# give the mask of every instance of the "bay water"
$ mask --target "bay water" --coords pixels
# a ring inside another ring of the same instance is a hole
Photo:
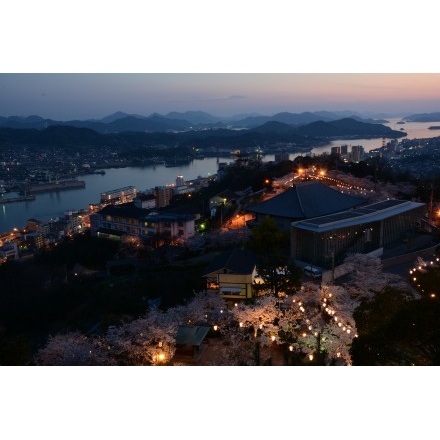
[[[63,216],[65,211],[74,211],[88,208],[89,204],[99,203],[101,192],[109,191],[127,186],[134,186],[138,192],[159,186],[175,183],[178,175],[182,175],[185,181],[194,179],[199,176],[206,177],[217,173],[219,162],[232,163],[231,157],[208,157],[201,160],[194,160],[187,164],[183,164],[176,167],[166,167],[162,165],[152,165],[140,167],[134,167],[106,169],[104,175],[96,174],[83,175],[77,178],[85,181],[85,188],[73,189],[37,194],[35,200],[0,204],[0,234],[10,231],[14,228],[23,228],[26,224],[27,220],[32,218],[43,221]],[[404,128],[408,139],[421,138],[430,138],[440,135],[439,131],[429,129],[428,127],[437,123],[414,123],[396,124],[400,119],[393,119],[386,125],[396,130]],[[318,155],[330,151],[332,146],[349,145],[362,145],[366,152],[382,146],[382,138],[377,139],[347,139],[335,140],[324,146],[313,148],[310,153]],[[274,160],[274,155],[264,155],[263,162]],[[307,153],[299,153],[289,155],[291,160]]]

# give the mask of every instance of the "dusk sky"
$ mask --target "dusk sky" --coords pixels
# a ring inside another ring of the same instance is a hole
[[[45,118],[64,120],[75,119],[102,118],[116,111],[143,115],[147,116],[154,112],[165,114],[171,111],[201,110],[217,116],[229,116],[240,113],[256,113],[269,115],[284,111],[297,113],[305,111],[334,110],[350,110],[361,112],[409,114],[440,111],[440,74],[400,74],[278,73],[194,73],[153,73],[85,74],[5,73],[0,75],[0,116],[26,116],[35,114]]]
[[[0,63],[0,117],[34,115],[59,120],[101,118],[118,111],[147,116],[154,112],[165,114],[171,111],[201,110],[217,116],[229,116],[241,113],[273,114],[284,111],[290,112],[348,110],[363,112],[405,114],[440,111],[440,74],[437,67],[437,15],[427,13],[425,8],[396,8],[394,3],[373,0],[356,16],[352,1],[342,0],[293,3],[283,0],[276,0],[270,8],[266,2],[245,2],[225,0],[219,5],[200,0],[149,2],[147,9],[143,2],[127,0],[122,8],[119,2],[100,3],[78,0],[74,6],[50,0],[5,3],[0,36],[3,42]]]
[[[150,2],[135,0],[98,2],[79,0],[73,2],[21,0],[2,2],[0,36],[2,47],[0,59],[0,117],[37,115],[56,120],[99,119],[118,111],[147,116],[154,112],[164,115],[171,111],[201,110],[217,116],[230,116],[241,113],[275,114],[279,112],[330,111],[340,110],[405,115],[428,112],[440,112],[440,79],[438,55],[438,16],[434,2],[425,0],[409,3],[375,0],[360,3],[349,0],[317,0],[306,2],[286,0],[264,1],[224,0],[220,2],[168,0]],[[144,368],[128,375],[125,370],[82,369],[52,370],[30,369],[20,370],[15,381],[4,373],[2,396],[12,410],[5,417],[4,430],[32,436],[40,429],[49,440],[59,437],[61,424],[83,436],[84,425],[71,422],[71,415],[81,410],[99,422],[87,427],[87,432],[97,437],[138,436],[146,433],[161,436],[173,416],[178,429],[194,417],[194,407],[219,435],[229,435],[230,423],[218,423],[218,403],[232,402],[230,390],[238,390],[251,401],[273,402],[275,389],[281,389],[281,396],[300,395],[302,400],[294,407],[296,420],[295,432],[305,435],[341,436],[346,429],[359,425],[364,432],[366,415],[378,423],[369,423],[372,437],[378,425],[386,436],[408,434],[414,436],[436,431],[436,407],[430,403],[437,370],[380,369],[372,368],[343,370],[343,377],[334,369],[319,370],[321,380],[317,380],[316,369],[301,369],[301,380],[290,380],[263,369],[222,370],[224,382],[213,376],[207,392],[206,380],[200,381],[200,369],[149,369],[147,382]],[[291,435],[292,424],[284,423],[284,430],[273,423],[255,423],[254,407],[247,405],[252,410],[239,415],[249,423],[241,423],[237,435],[249,437],[257,436]],[[333,384],[339,396],[349,396],[348,406],[326,405],[324,411],[311,410],[319,398],[325,399],[329,394],[324,384]],[[139,383],[146,383],[154,398],[148,398],[139,405]],[[279,405],[278,419],[290,420],[292,410],[291,405]],[[184,392],[188,415],[173,396],[175,391]],[[144,417],[135,417],[140,409],[152,416],[156,423],[146,425]],[[217,405],[200,405],[200,396],[214,400]],[[340,429],[332,429],[343,420],[348,422]],[[23,412],[29,423],[23,423]]]

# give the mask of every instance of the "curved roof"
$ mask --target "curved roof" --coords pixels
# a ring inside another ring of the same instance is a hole
[[[312,218],[332,214],[362,205],[366,203],[366,199],[345,194],[319,182],[308,182],[298,183],[295,187],[259,204],[248,206],[247,211],[259,214],[281,217],[292,219],[301,219]]]

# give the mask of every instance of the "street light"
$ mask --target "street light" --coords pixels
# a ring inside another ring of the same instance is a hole
[[[154,357],[155,363],[157,365],[158,365],[164,362],[166,357],[164,352],[163,351],[163,343],[164,342],[160,341],[158,343],[158,351],[156,351],[156,353]]]

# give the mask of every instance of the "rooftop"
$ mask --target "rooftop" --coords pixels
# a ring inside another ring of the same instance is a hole
[[[245,274],[252,273],[256,264],[256,257],[250,250],[235,248],[230,250],[229,250],[222,253],[213,258],[211,262],[206,269],[204,275],[205,276],[218,271],[226,270],[231,273],[240,274]]]
[[[425,205],[424,203],[419,203],[403,200],[390,199],[383,201],[341,212],[308,220],[299,221],[294,224],[294,228],[318,232],[324,232],[332,230],[336,228],[341,228],[383,220],[390,217],[419,208]]]
[[[247,211],[259,214],[263,214],[288,218],[294,220],[313,218],[331,214],[339,212],[362,205],[366,203],[367,199],[344,194],[321,183],[322,182],[308,182],[298,183],[295,187],[259,204],[248,206]]]

